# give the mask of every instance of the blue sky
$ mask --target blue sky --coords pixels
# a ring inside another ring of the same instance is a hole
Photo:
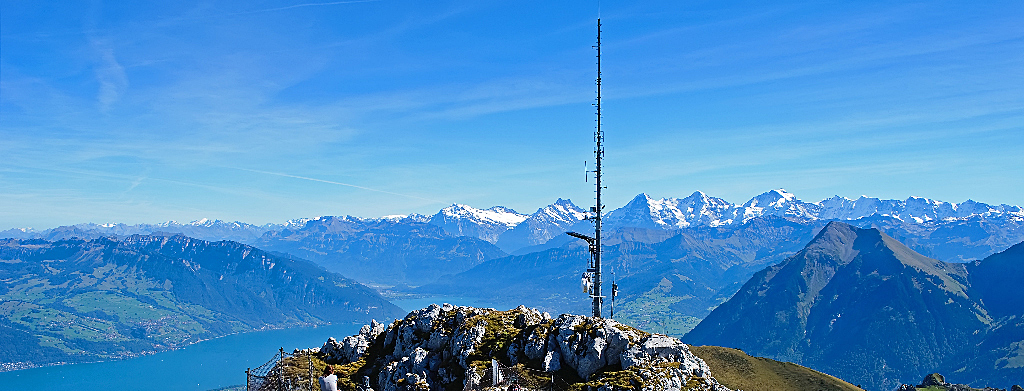
[[[452,202],[482,207],[504,205],[528,214],[560,197],[591,205],[593,187],[584,181],[584,162],[592,158],[595,1],[297,1],[53,2],[0,0],[0,228],[52,226],[75,223],[188,221],[204,217],[261,224],[321,215],[431,214]],[[914,195],[954,202],[968,200],[1024,205],[1024,2],[839,2],[603,1],[600,12],[603,22],[607,205],[617,208],[642,191],[656,197],[683,197],[698,189],[736,203],[772,188],[784,188],[811,202],[835,195],[902,199]]]

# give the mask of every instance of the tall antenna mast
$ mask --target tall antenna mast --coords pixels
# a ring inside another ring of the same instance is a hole
[[[602,113],[601,108],[601,25],[600,18],[598,18],[597,44],[593,47],[597,49],[597,74],[596,83],[597,87],[596,108],[596,127],[594,135],[596,144],[595,153],[596,167],[594,171],[596,180],[596,206],[590,208],[590,215],[587,219],[595,221],[595,232],[593,237],[575,232],[567,232],[568,235],[585,240],[588,244],[591,260],[589,267],[582,277],[583,290],[588,293],[593,300],[592,307],[594,317],[601,318],[603,300],[601,282],[601,238],[603,206],[601,202],[602,184],[602,164],[604,152],[603,143],[604,134],[601,128]]]
[[[592,294],[593,300],[593,316],[598,318],[602,317],[602,306],[603,302],[601,274],[601,258],[602,252],[601,241],[602,219],[603,206],[601,201],[602,187],[602,163],[604,152],[603,141],[601,99],[602,86],[601,59],[601,22],[599,17],[597,23],[597,73],[596,84],[597,88],[596,107],[596,121],[595,138],[596,144],[595,153],[596,201],[596,206],[594,210],[595,233],[594,238],[594,244],[591,249],[594,262],[593,268],[594,278],[594,286]]]
[[[602,130],[601,93],[601,26],[600,17],[597,21],[598,28],[596,49],[597,53],[597,76],[596,83],[597,87],[596,108],[596,129],[594,135],[596,146],[595,151],[596,167],[594,171],[596,179],[596,206],[590,208],[589,220],[593,220],[595,224],[595,232],[593,237],[584,234],[573,232],[565,232],[569,235],[586,241],[591,255],[591,263],[582,278],[583,291],[588,293],[593,300],[593,317],[601,318],[603,299],[601,281],[602,274],[601,269],[601,238],[603,205],[601,201],[602,185],[602,165],[604,153],[603,141],[604,135]],[[616,293],[613,286],[613,295]]]

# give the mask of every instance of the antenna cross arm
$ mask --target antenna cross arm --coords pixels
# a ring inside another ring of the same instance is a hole
[[[582,234],[574,232],[566,232],[566,234],[586,241],[590,244],[592,244],[595,242],[595,238]]]

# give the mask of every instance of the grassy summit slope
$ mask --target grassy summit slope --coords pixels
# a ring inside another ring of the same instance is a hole
[[[721,384],[734,390],[755,391],[802,391],[806,390],[839,391],[860,391],[858,387],[834,377],[793,363],[777,361],[765,358],[750,356],[740,350],[714,346],[691,346],[689,350],[705,361],[711,369],[712,373]]]

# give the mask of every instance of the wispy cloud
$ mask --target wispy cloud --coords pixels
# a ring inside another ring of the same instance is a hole
[[[244,171],[263,174],[304,180],[330,184],[345,186],[369,191],[393,195],[427,201],[440,204],[446,204],[446,202],[436,200],[413,195],[399,193],[346,183],[295,175],[257,170],[248,169],[235,167],[234,169]]]
[[[31,173],[35,175],[44,174],[66,176],[73,178],[78,178],[87,177],[125,183],[129,183],[129,190],[136,188],[145,180],[150,180],[214,191],[227,194],[242,195],[250,194],[242,190],[209,185],[195,182],[153,177],[140,177],[129,175],[91,170],[71,169],[55,167],[30,167],[26,166],[16,167],[9,165],[1,171]]]
[[[383,0],[354,0],[350,1],[338,1],[332,2],[310,3],[306,3],[280,7],[263,9],[231,14],[228,15],[239,15],[260,13],[280,11],[299,8],[329,6],[347,4],[364,3],[377,2]]]
[[[97,95],[97,100],[99,107],[102,112],[106,112],[110,110],[111,106],[118,101],[128,88],[128,78],[124,68],[116,59],[112,45],[108,42],[100,40],[92,40],[92,48],[96,57],[94,70],[99,87]]]

